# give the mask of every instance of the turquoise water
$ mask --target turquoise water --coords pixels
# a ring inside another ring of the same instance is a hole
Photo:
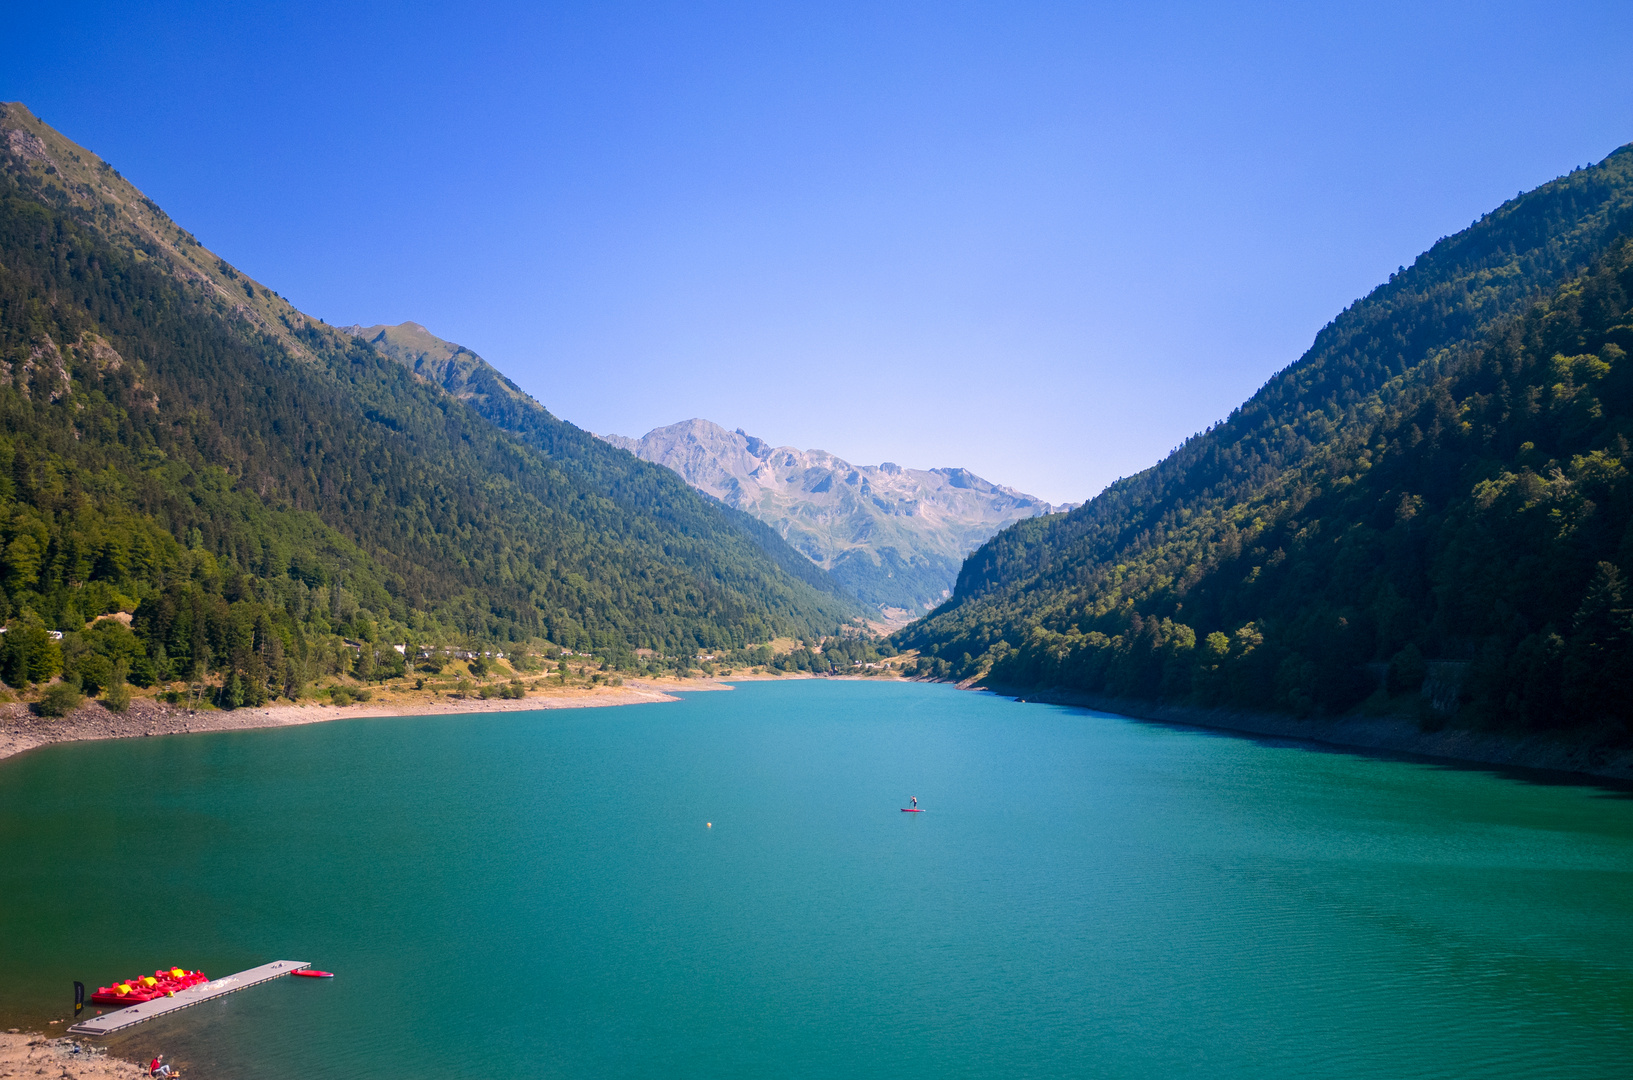
[[[281,980],[140,1028],[112,1043],[128,1053],[167,1052],[205,1077],[1058,1077],[1601,1077],[1624,1074],[1633,1036],[1633,804],[1624,793],[1226,736],[922,685],[804,681],[690,695],[681,704],[386,720],[52,747],[0,764],[0,1012],[62,1016],[70,987],[175,963],[223,974],[276,958],[305,959],[339,974],[333,981]],[[928,813],[898,813],[912,794]]]

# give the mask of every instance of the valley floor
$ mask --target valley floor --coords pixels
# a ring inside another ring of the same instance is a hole
[[[1425,732],[1413,720],[1391,717],[1347,716],[1301,719],[1286,715],[1220,708],[1212,709],[1120,698],[1056,689],[1023,689],[994,685],[969,687],[1038,702],[1074,705],[1141,719],[1367,750],[1381,751],[1499,767],[1581,774],[1621,781],[1633,781],[1633,741],[1608,732],[1518,733],[1447,728]]]

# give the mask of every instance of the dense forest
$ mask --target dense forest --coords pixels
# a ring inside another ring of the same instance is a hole
[[[850,618],[850,602],[788,574],[742,526],[666,470],[604,444],[533,404],[502,425],[354,337],[307,318],[206,252],[103,164],[10,105],[0,137],[0,620],[6,621],[0,676],[15,687],[68,671],[91,689],[119,674],[138,683],[208,676],[255,697],[292,691],[319,673],[402,664],[391,643],[519,643],[596,653],[622,664],[642,654],[692,658],[699,650],[739,650],[781,636],[817,640]]]
[[[612,449],[602,440],[558,419],[472,350],[436,337],[415,323],[398,326],[348,327],[346,332],[367,340],[377,351],[437,385],[499,427],[557,459],[569,459],[593,478],[598,487],[644,512],[683,524],[687,532],[716,533],[725,522],[763,550],[767,557],[788,575],[831,597],[844,609],[856,609],[856,593],[797,551],[772,528],[748,514],[684,485],[689,496],[678,497],[671,475],[654,475],[651,464],[628,453]]]
[[[1607,721],[1625,725],[1633,714],[1627,574],[1633,567],[1633,494],[1624,464],[1633,427],[1633,250],[1629,246],[1633,153],[1626,147],[1601,163],[1521,196],[1434,248],[1324,329],[1309,353],[1228,418],[1146,473],[1119,482],[1074,513],[1018,523],[969,558],[952,601],[897,639],[922,651],[921,673],[1026,687],[1059,686],[1125,697],[1333,714],[1368,701],[1416,710],[1425,723],[1461,722],[1538,728]]]

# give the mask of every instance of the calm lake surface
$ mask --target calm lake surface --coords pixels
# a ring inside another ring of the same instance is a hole
[[[691,695],[681,704],[331,723],[297,728],[50,747],[0,765],[0,1010],[12,1016],[68,1016],[72,989],[175,963],[221,975],[281,957],[338,972],[332,981],[284,979],[135,1029],[112,1046],[179,1057],[196,1077],[983,1077],[1623,1077],[1633,1040],[1633,803],[1625,793],[1220,735],[922,685],[808,681]],[[929,812],[900,814],[910,794]]]

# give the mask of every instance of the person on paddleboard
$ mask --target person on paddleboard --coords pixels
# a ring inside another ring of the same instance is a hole
[[[910,796],[912,806],[915,808],[917,807],[917,801],[916,796]]]

